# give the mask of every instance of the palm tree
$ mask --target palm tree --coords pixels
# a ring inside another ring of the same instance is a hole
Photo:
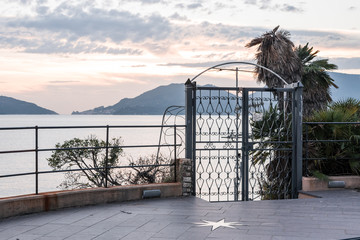
[[[334,64],[330,64],[327,59],[314,60],[317,55],[320,51],[313,51],[313,47],[309,47],[308,43],[304,46],[300,45],[294,49],[301,61],[303,69],[302,79],[301,81],[304,86],[303,96],[304,106],[304,116],[310,116],[314,111],[318,111],[324,109],[328,104],[332,102],[330,91],[331,86],[338,88],[338,86],[334,83],[334,79],[331,78],[327,71],[337,69],[337,66]]]
[[[289,135],[287,129],[291,125],[285,116],[290,116],[291,104],[283,104],[290,99],[284,97],[284,93],[273,92],[280,102],[275,106],[270,105],[270,109],[266,109],[261,119],[250,121],[253,137],[256,141],[260,142],[253,152],[252,164],[262,166],[266,169],[266,175],[259,179],[261,197],[264,199],[270,199],[289,198],[291,191],[291,153],[280,150],[285,147],[281,144],[276,144],[277,141],[283,142]],[[294,43],[289,39],[290,33],[282,30],[278,31],[279,25],[276,28],[250,41],[246,46],[247,48],[258,46],[255,57],[257,61],[257,64],[268,68],[280,75],[288,84],[301,81],[302,69],[301,60],[294,51]],[[270,88],[280,88],[285,85],[278,77],[260,67],[256,67],[255,72],[258,82],[264,83]],[[273,149],[273,151],[264,151],[260,149]]]
[[[323,60],[314,60],[318,51],[313,52],[313,48],[309,48],[308,44],[302,47],[295,48],[293,42],[289,39],[290,33],[283,30],[279,30],[279,25],[276,28],[254,39],[245,46],[250,48],[258,45],[256,56],[257,64],[269,68],[281,76],[287,83],[302,82],[304,86],[303,96],[304,102],[304,116],[309,116],[315,110],[324,108],[331,100],[329,89],[331,85],[336,87],[333,80],[325,71],[335,69],[337,65],[329,64],[327,59]],[[255,120],[251,123],[253,138],[260,142],[258,146],[258,150],[254,149],[253,156],[253,163],[259,165],[265,165],[266,172],[266,176],[261,182],[262,198],[280,198],[289,196],[291,189],[291,180],[290,176],[291,170],[292,155],[287,151],[280,150],[289,147],[281,143],[276,144],[276,142],[286,142],[289,135],[288,129],[291,125],[291,104],[286,108],[286,104],[282,104],[285,99],[282,94],[274,93],[279,99],[278,106],[266,110],[263,114],[261,119]],[[265,83],[269,88],[278,87],[283,87],[283,82],[271,73],[259,67],[255,67],[255,72],[258,82]],[[273,149],[272,153],[265,152],[261,149]],[[263,141],[264,134],[266,135],[269,141]],[[276,131],[266,128],[275,126]],[[285,101],[291,101],[290,97]],[[278,194],[273,194],[274,190]]]
[[[303,96],[304,102],[304,116],[310,116],[314,110],[319,110],[323,109],[332,101],[329,90],[330,86],[337,87],[333,80],[326,71],[337,69],[336,65],[328,63],[328,59],[314,60],[319,51],[314,52],[312,46],[310,49],[308,45],[300,46],[295,48],[293,42],[289,39],[290,35],[289,31],[279,30],[279,25],[276,28],[254,39],[247,44],[246,47],[258,46],[257,52],[255,56],[258,64],[268,68],[277,73],[289,83],[301,81],[304,86]],[[255,72],[258,82],[264,83],[269,87],[282,87],[283,83],[274,75],[256,66]]]
[[[278,32],[279,26],[276,27],[276,28],[252,40],[246,44],[247,48],[258,46],[256,56],[257,64],[268,68],[277,73],[289,83],[297,82],[300,81],[302,73],[302,66],[301,61],[294,50],[294,44],[289,38],[290,34],[288,31],[280,30]],[[265,83],[269,88],[276,87],[283,87],[283,83],[275,76],[262,68],[256,67],[255,72],[258,82]]]

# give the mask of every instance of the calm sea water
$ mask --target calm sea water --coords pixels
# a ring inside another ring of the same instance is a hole
[[[100,126],[147,125],[161,125],[162,120],[162,116],[156,115],[119,115],[115,116],[103,115],[0,115],[0,127],[69,126]],[[91,135],[94,135],[101,139],[106,139],[106,131],[104,127],[103,129],[43,129],[39,130],[39,148],[54,148],[55,144],[74,138],[85,138]],[[160,133],[160,128],[118,128],[109,130],[110,138],[117,137],[121,137],[123,142],[123,146],[134,145],[154,145],[158,144]],[[30,153],[0,154],[0,175],[21,173],[26,172],[33,172],[35,169],[35,152]],[[28,130],[12,130],[0,131],[0,151],[27,149],[35,149],[35,129]],[[27,176],[4,178],[0,178],[0,197],[3,197],[35,193],[35,177],[32,175]],[[56,173],[52,174],[43,174],[39,176],[39,192],[59,190],[57,187],[64,179],[64,173]],[[126,164],[130,158],[135,159],[142,156],[148,156],[157,152],[157,148],[127,148],[123,150],[125,155],[121,160]],[[51,154],[51,152],[39,152],[39,171],[51,170],[47,163],[47,159]],[[163,155],[169,155],[170,151],[167,147],[162,150]],[[173,143],[173,136],[168,136],[167,141]],[[177,118],[177,124],[184,124],[181,118]],[[174,124],[173,118],[168,124]],[[163,142],[164,144],[164,135],[162,135]]]

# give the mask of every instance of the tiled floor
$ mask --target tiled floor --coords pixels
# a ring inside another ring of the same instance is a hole
[[[157,199],[65,209],[9,218],[0,221],[0,239],[24,240],[29,239],[79,239],[83,240],[92,239],[139,239],[143,240],[168,239],[243,239],[270,240],[327,239],[360,239],[360,192],[343,190],[324,193],[318,193],[325,198],[269,201],[210,203],[194,197],[166,199]]]

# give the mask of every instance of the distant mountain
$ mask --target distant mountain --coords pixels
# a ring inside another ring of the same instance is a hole
[[[102,106],[89,110],[81,112],[76,111],[71,114],[75,115],[80,114],[86,115],[89,114],[98,115],[102,114],[123,115],[162,115],[167,108],[172,105],[181,106],[185,106],[185,84],[182,83],[178,84],[172,84],[165,86],[161,86],[154,89],[146,92],[134,98],[125,98],[120,101],[116,104],[111,106],[106,107]],[[222,90],[220,93],[220,95],[225,97],[220,100],[222,102],[222,106],[227,106],[226,97],[229,94],[227,92]],[[202,106],[207,106],[209,99],[202,99]],[[207,90],[202,90],[202,95],[207,96],[209,91]],[[236,105],[231,103],[232,110]],[[229,95],[235,97],[232,93]],[[212,85],[204,85],[207,86],[214,86]]]
[[[57,114],[56,112],[40,107],[35,104],[32,103],[19,100],[9,97],[4,96],[0,96],[0,114]]]
[[[172,84],[165,86],[161,86],[146,92],[134,98],[124,98],[114,105],[106,107],[102,106],[89,110],[81,112],[76,111],[71,114],[91,114],[127,115],[159,115],[163,114],[166,108],[172,105],[184,106],[185,102],[185,85],[181,83],[179,84]],[[360,91],[360,75],[352,74],[334,73],[330,73],[331,77],[334,78],[335,82],[339,87],[339,89],[331,88],[332,96],[334,101],[351,97],[360,99],[359,89]]]
[[[124,98],[114,105],[106,107],[102,106],[89,110],[81,112],[76,111],[71,114],[101,114],[124,115],[159,115],[163,114],[166,108],[172,105],[179,105],[183,106],[185,102],[185,89],[185,85],[181,83],[182,84],[172,84],[165,86],[161,86],[154,89],[146,92],[134,98]]]
[[[331,95],[333,99],[333,101],[336,101],[344,99],[351,97],[360,100],[360,75],[358,74],[351,74],[337,73],[331,72],[330,75],[335,81],[339,88],[331,88]]]

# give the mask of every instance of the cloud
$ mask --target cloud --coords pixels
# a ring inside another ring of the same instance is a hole
[[[342,48],[355,49],[360,47],[360,36],[357,36],[339,32],[319,31],[295,30],[294,30],[290,31],[293,37],[292,38],[295,44],[299,43],[303,45],[308,42],[316,48],[323,47],[338,48]]]
[[[184,9],[185,7],[186,6],[182,3],[179,3],[175,5],[175,8]]]
[[[169,17],[169,18],[173,20],[184,21],[188,21],[189,19],[185,16],[180,16],[177,12],[175,13]]]
[[[209,59],[215,59],[224,61],[226,60],[230,60],[230,61],[237,58],[236,56],[236,52],[223,52],[219,53],[215,53],[205,54],[196,55],[192,58]]]
[[[274,4],[273,5],[272,0],[244,0],[244,2],[245,4],[257,6],[259,9],[266,10],[271,10],[275,11],[280,10],[280,11],[298,13],[303,12],[303,9],[300,8],[293,5],[287,4]]]
[[[257,0],[245,0],[244,2],[245,4],[256,5],[257,4]]]
[[[136,0],[138,1],[145,5],[148,4],[150,5],[151,4],[164,3],[164,1],[162,0]]]
[[[49,54],[64,53],[70,54],[89,53],[91,54],[96,53],[102,53],[114,55],[142,55],[143,51],[139,49],[115,47],[110,47],[104,44],[100,43],[77,40],[79,41],[69,41],[62,39],[51,38],[49,39],[31,39],[29,40],[20,38],[8,37],[4,37],[0,39],[0,46],[12,48],[23,48],[22,52],[31,53]]]
[[[100,9],[91,4],[70,5],[69,3],[63,3],[53,9],[43,8],[38,7],[39,15],[14,18],[0,18],[1,29],[0,36],[0,48],[10,48],[29,53],[57,54],[66,53],[74,54],[81,53],[100,53],[116,55],[128,55],[133,56],[145,54],[149,52],[156,55],[162,55],[168,53],[176,54],[181,47],[191,48],[195,51],[201,49],[202,51],[215,52],[213,48],[217,46],[231,46],[235,49],[224,48],[220,49],[224,54],[236,51],[252,38],[259,36],[265,32],[271,30],[262,27],[242,26],[209,23],[211,22],[192,23],[185,17],[176,12],[168,18],[155,14],[145,16],[122,10],[112,9]],[[319,45],[329,47],[360,47],[360,41],[359,37],[333,32],[288,30],[292,33],[292,40],[296,43],[304,44],[308,42],[314,46]],[[259,6],[274,6],[270,0],[243,0],[248,4]],[[297,12],[301,10],[287,3],[282,11]],[[186,8],[192,4],[185,5],[181,3],[176,5],[179,8]],[[203,5],[198,2],[193,5],[194,9]],[[180,25],[170,20],[178,20],[183,21]],[[226,57],[217,55],[221,58],[228,59],[233,56]],[[207,56],[202,53],[197,56]],[[210,56],[215,56],[210,53],[206,53]]]
[[[44,15],[48,14],[49,10],[49,8],[45,6],[37,6],[36,9],[36,13],[39,15]]]
[[[144,47],[149,51],[158,55],[161,55],[167,52],[171,44],[170,43],[166,43],[152,42],[146,42],[148,43],[144,43],[143,46]]]
[[[300,8],[296,7],[292,5],[286,4],[284,4],[280,7],[281,11],[288,12],[294,12],[294,13],[298,12],[302,12],[304,11]]]
[[[66,83],[64,84],[72,83],[76,83],[81,81],[49,81],[49,83],[53,84],[57,84],[61,83],[59,84]]]
[[[137,65],[133,65],[130,67],[134,68],[138,68],[145,67],[147,66],[144,64],[141,64]]]
[[[259,3],[260,1],[259,6],[260,4],[260,9],[267,9],[271,8],[271,0],[260,0]]]
[[[187,7],[187,9],[197,9],[202,7],[202,4],[200,3],[191,3],[193,4],[189,4],[185,7]]]
[[[73,38],[88,37],[93,40],[99,40],[103,41],[109,38],[115,42],[130,39],[131,41],[138,42],[148,38],[159,40],[163,39],[170,30],[169,22],[164,18],[158,15],[153,15],[143,18],[125,11],[118,11],[114,10],[108,11],[100,9],[91,9],[90,13],[65,6],[57,8],[53,13],[33,18],[25,18],[9,22],[8,26],[13,27],[22,27],[42,31],[46,30],[52,32],[59,32],[66,36],[70,36]]]
[[[162,64],[158,64],[158,66],[170,66],[168,67],[175,66],[189,67],[194,68],[208,68],[225,62],[221,61],[203,61],[205,62],[189,63],[172,63]],[[230,62],[248,62],[252,63],[254,61],[247,61],[241,60],[243,61],[238,60],[235,60],[231,61],[227,61]],[[233,65],[228,65],[231,66]]]
[[[271,4],[271,0],[244,0],[244,2],[245,4],[258,6],[261,9],[266,9],[270,8]]]
[[[23,5],[27,5],[31,4],[32,0],[8,0],[8,2],[15,2],[19,3]]]
[[[221,2],[217,2],[216,1],[215,6],[217,10],[222,9],[227,7],[228,6]]]
[[[246,27],[229,25],[221,24],[215,24],[207,22],[203,22],[199,24],[191,24],[184,26],[179,26],[176,28],[177,32],[177,36],[182,39],[186,39],[190,37],[202,37],[202,38],[206,37],[210,39],[217,39],[221,40],[221,43],[226,43],[227,45],[229,41],[239,41],[245,39],[249,40],[249,39],[261,34],[269,30],[261,27]],[[209,46],[213,45],[214,43],[208,42]],[[204,42],[203,45],[206,46],[207,42]]]
[[[142,51],[123,48],[112,48],[104,46],[110,41],[119,45],[124,41],[130,41],[134,43],[139,43],[147,40],[156,41],[165,40],[172,31],[170,22],[165,18],[155,14],[143,17],[126,11],[111,10],[107,10],[90,7],[87,9],[80,5],[76,6],[72,6],[67,4],[61,4],[57,8],[50,12],[48,8],[41,8],[39,16],[33,17],[24,17],[15,19],[7,20],[6,26],[11,29],[25,29],[33,34],[33,38],[22,38],[18,36],[7,37],[7,40],[15,40],[16,44],[26,48],[26,52],[69,52],[73,53],[86,52],[102,52],[114,54],[124,54],[137,55]],[[91,42],[91,44],[85,44],[86,41]],[[62,40],[67,43],[61,44]],[[16,42],[15,38],[19,39]]]

